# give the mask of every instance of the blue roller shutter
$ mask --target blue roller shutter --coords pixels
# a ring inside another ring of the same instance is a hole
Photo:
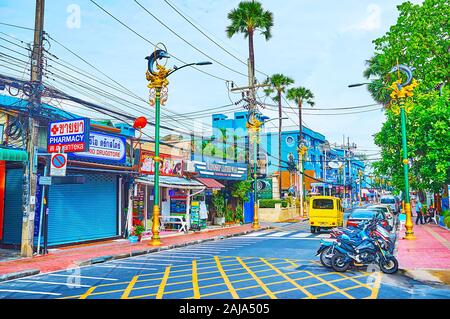
[[[4,213],[3,230],[3,238],[1,242],[5,244],[21,244],[22,226],[22,218],[23,214],[22,207],[22,196],[24,172],[23,169],[7,169],[6,174]]]
[[[49,207],[48,228],[48,245],[53,245],[79,242],[98,239],[113,237],[117,235],[117,179],[116,175],[108,174],[95,174],[84,174],[87,181],[83,184],[77,184],[55,185],[50,186],[48,202]]]

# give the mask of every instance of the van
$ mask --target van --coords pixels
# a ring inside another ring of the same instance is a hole
[[[311,233],[319,232],[321,228],[326,228],[343,227],[343,215],[344,209],[341,203],[341,199],[336,197],[330,196],[315,196],[310,199],[309,218]]]
[[[385,195],[380,197],[380,203],[383,204],[388,205],[395,214],[397,214],[399,211],[399,205],[397,199],[392,195]]]

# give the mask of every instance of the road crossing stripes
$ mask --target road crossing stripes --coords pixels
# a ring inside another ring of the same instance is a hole
[[[252,233],[242,236],[248,238],[261,239],[265,238],[270,239],[296,239],[300,240],[302,239],[315,240],[326,239],[331,238],[329,233],[326,232],[317,234],[313,234],[309,232],[301,231],[297,230],[289,231],[282,231],[267,230],[259,232]]]

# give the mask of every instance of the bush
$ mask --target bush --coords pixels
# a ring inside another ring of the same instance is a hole
[[[444,210],[446,211],[442,211],[440,215],[444,217],[445,219],[445,217],[450,216],[450,211],[448,210]]]
[[[448,217],[447,215],[444,219],[444,225],[448,228],[450,228],[450,214]]]
[[[271,199],[261,199],[259,202],[259,207],[262,208],[275,208],[275,204],[280,203],[282,204],[280,205],[284,208],[288,206],[288,202],[286,200],[282,199],[277,200]]]

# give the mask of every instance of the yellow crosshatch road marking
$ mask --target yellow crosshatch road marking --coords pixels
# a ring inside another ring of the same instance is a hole
[[[277,298],[267,287],[256,275],[242,260],[240,257],[236,257],[236,258],[247,271],[255,280],[260,286],[267,294],[271,299],[275,299]]]
[[[350,299],[354,299],[354,297],[348,294],[344,291],[327,281],[320,277],[316,275],[309,271],[305,271],[307,270],[303,271],[307,274],[308,274],[314,278],[315,278],[332,288],[340,293]],[[291,264],[296,265],[296,264],[290,261],[289,261]]]
[[[251,294],[253,289],[261,288],[264,292],[257,295],[247,295],[244,299],[250,299],[263,297],[278,298],[278,294],[296,291],[300,291],[305,294],[304,298],[318,298],[335,294],[347,298],[377,298],[379,289],[381,284],[382,274],[378,273],[375,278],[375,283],[364,282],[364,278],[370,278],[371,273],[361,271],[344,273],[332,272],[322,272],[315,274],[314,261],[308,260],[298,263],[299,259],[279,258],[274,258],[218,256],[212,256],[205,260],[192,259],[188,262],[174,266],[168,265],[163,272],[151,273],[133,276],[129,281],[110,283],[91,287],[83,294],[69,297],[65,296],[60,299],[77,298],[83,299],[93,296],[116,293],[123,298],[134,299],[148,297],[160,299],[167,295],[171,295],[175,297],[180,293],[184,294],[183,299],[197,299],[217,295],[230,294],[233,299],[240,299],[240,291],[246,291]],[[310,288],[326,285],[333,290],[314,294]],[[346,280],[352,281],[355,285],[343,288],[340,288],[334,284]],[[169,286],[175,287],[183,284],[189,287],[176,290],[167,290]],[[98,287],[112,287],[112,290],[98,292]],[[317,279],[314,283],[307,285],[301,283],[309,279]],[[139,296],[139,292],[144,293],[149,289],[153,289],[152,293]],[[368,293],[358,290],[354,293],[350,292],[359,288],[366,288]],[[308,270],[297,267],[307,265],[314,266]],[[328,274],[334,276],[332,280],[327,279]],[[293,289],[286,287],[287,284],[294,285]],[[262,280],[266,278],[274,278],[266,282]],[[148,283],[141,285],[136,287],[137,283]],[[133,291],[134,295],[130,296]]]
[[[192,281],[194,296],[195,299],[200,299],[200,295],[198,283],[197,273],[197,269],[196,260],[193,260],[192,263]]]
[[[139,276],[134,276],[125,290],[121,297],[121,299],[127,299],[130,293],[136,282],[137,281]]]
[[[80,296],[80,299],[85,299],[97,288],[94,286],[92,287],[90,287],[85,293]]]
[[[290,283],[296,287],[301,291],[306,294],[309,298],[314,299],[315,299],[314,295],[313,295],[296,282],[293,280],[288,276],[275,267],[263,258],[260,259],[264,262],[271,268],[279,274],[284,278]]]
[[[234,288],[230,282],[228,277],[224,271],[221,264],[218,256],[214,256],[215,261],[218,269],[221,274],[221,276],[223,279],[229,291],[234,299],[239,299],[239,297]]]
[[[164,293],[164,289],[168,279],[170,272],[170,266],[169,266],[167,267],[166,267],[164,275],[162,280],[158,289],[158,291],[156,295],[156,299],[162,299],[162,297]]]

